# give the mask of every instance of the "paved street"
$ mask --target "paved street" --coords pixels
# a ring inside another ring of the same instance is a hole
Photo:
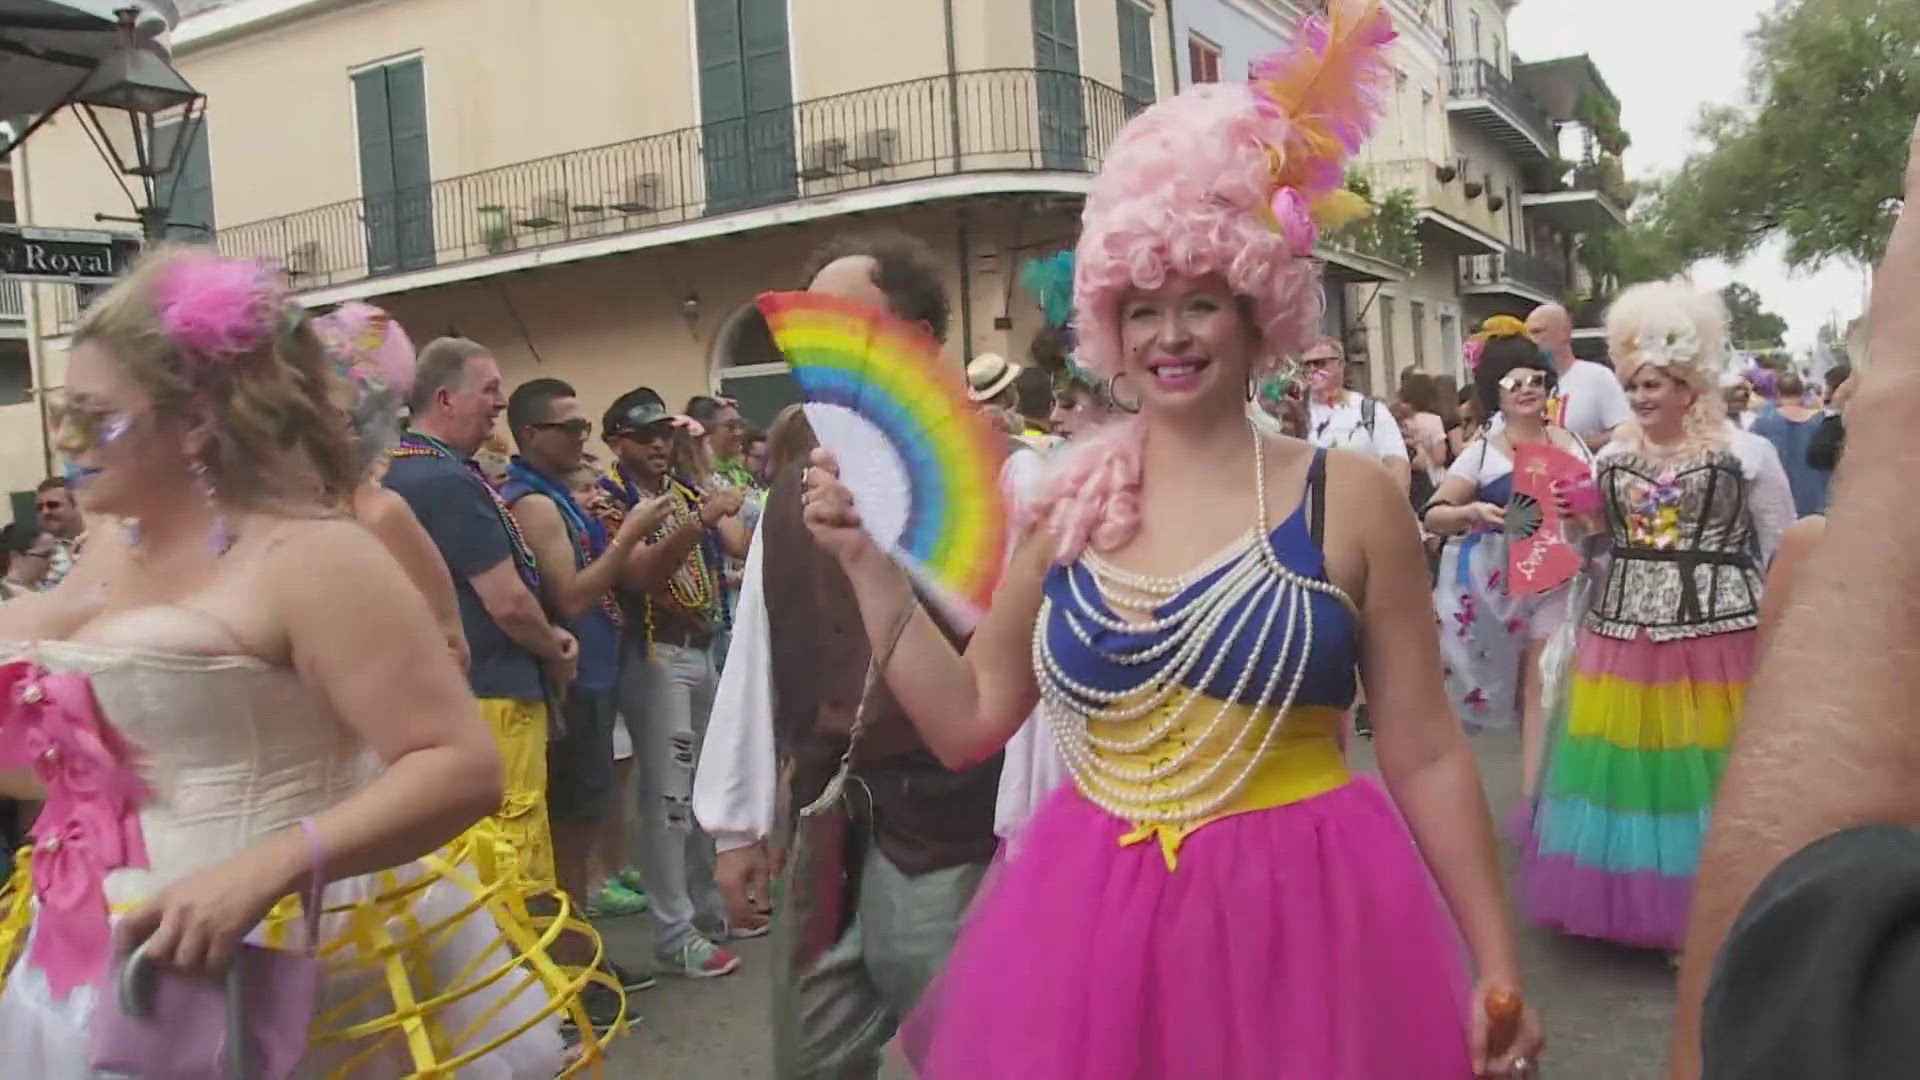
[[[1557,1080],[1656,1080],[1660,1075],[1672,1005],[1671,975],[1664,957],[1554,936],[1524,929],[1523,946],[1531,996],[1546,1014],[1550,1044],[1547,1074]],[[744,967],[732,977],[699,983],[671,979],[634,999],[643,1020],[619,1046],[608,1076],[671,1080],[767,1080],[770,1076],[766,941],[743,942]],[[1509,807],[1518,787],[1517,738],[1483,737],[1479,744],[1481,766],[1496,808]],[[616,958],[642,963],[647,955],[643,919],[605,925],[604,930]]]

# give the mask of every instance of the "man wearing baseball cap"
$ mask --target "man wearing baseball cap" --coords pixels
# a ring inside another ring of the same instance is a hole
[[[649,532],[620,593],[625,628],[618,697],[638,761],[640,825],[644,839],[639,883],[651,902],[656,959],[664,972],[692,978],[714,978],[737,970],[740,958],[717,941],[730,935],[724,908],[715,882],[713,842],[692,818],[691,799],[694,770],[712,706],[717,674],[712,648],[722,620],[720,577],[723,552],[718,529],[741,510],[742,494],[734,489],[704,494],[670,471],[670,452],[675,427],[691,423],[668,412],[657,392],[643,386],[620,396],[603,416],[603,437],[616,459],[603,484],[616,517],[652,499],[673,498],[663,523]]]

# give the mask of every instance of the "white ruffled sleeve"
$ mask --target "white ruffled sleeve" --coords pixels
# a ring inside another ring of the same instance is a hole
[[[1741,429],[1733,433],[1732,446],[1747,479],[1749,512],[1754,526],[1762,567],[1769,564],[1786,528],[1797,519],[1797,512],[1788,478],[1774,445],[1763,437]]]
[[[745,565],[726,664],[720,678],[694,781],[693,808],[697,821],[713,837],[718,851],[732,850],[766,838],[773,826],[778,784],[774,729],[771,646],[763,583],[764,541],[757,526]]]

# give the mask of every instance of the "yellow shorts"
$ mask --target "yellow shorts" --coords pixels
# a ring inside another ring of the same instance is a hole
[[[504,795],[501,809],[489,819],[518,855],[524,892],[530,895],[558,891],[547,805],[547,774],[548,719],[546,703],[484,698],[478,703],[491,728],[503,763]]]

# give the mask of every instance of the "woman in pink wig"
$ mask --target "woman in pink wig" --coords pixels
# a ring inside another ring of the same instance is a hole
[[[1372,125],[1394,35],[1378,0],[1336,0],[1292,51],[1257,66],[1253,86],[1201,85],[1141,113],[1120,133],[1088,198],[1075,264],[1079,358],[1132,414],[1069,451],[982,624],[962,655],[919,608],[907,577],[870,539],[828,453],[816,454],[807,492],[809,525],[847,569],[890,688],[940,757],[956,767],[991,757],[1038,705],[1073,778],[1034,817],[996,883],[981,897],[941,979],[911,1022],[906,1044],[925,1078],[1126,1077],[1136,1080],[1451,1080],[1529,1075],[1543,1039],[1519,999],[1520,972],[1486,804],[1469,747],[1446,702],[1425,558],[1403,494],[1378,462],[1258,430],[1248,415],[1249,388],[1317,335],[1324,303],[1311,248],[1352,197],[1338,190],[1344,160]],[[1385,787],[1350,774],[1337,735],[1363,671]],[[1470,995],[1461,940],[1479,978]]]

